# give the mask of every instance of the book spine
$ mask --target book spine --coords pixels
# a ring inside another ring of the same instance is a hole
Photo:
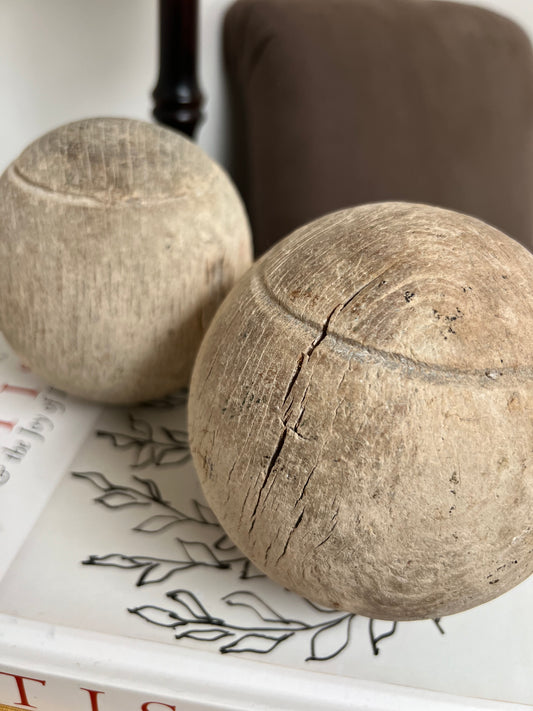
[[[190,706],[185,706],[175,699],[160,697],[125,688],[114,688],[101,684],[85,683],[81,680],[36,672],[27,669],[13,668],[0,664],[0,711],[20,711],[20,709],[34,709],[38,711],[69,711],[74,708],[78,711],[164,711],[165,709],[173,711],[182,711]],[[213,707],[194,705],[195,710],[208,709]]]

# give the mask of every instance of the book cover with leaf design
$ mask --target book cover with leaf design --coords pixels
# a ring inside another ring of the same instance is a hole
[[[71,709],[94,711],[138,709],[359,708],[417,709],[434,702],[440,708],[501,708],[507,702],[518,708],[533,704],[533,584],[531,579],[507,594],[474,610],[439,620],[395,624],[320,608],[270,581],[245,558],[224,533],[202,495],[188,450],[185,393],[130,408],[101,408],[75,400],[45,385],[24,369],[2,341],[0,371],[5,386],[0,395],[1,474],[0,501],[0,701],[6,708]]]

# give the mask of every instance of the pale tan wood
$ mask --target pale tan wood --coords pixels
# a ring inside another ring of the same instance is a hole
[[[207,499],[231,538],[257,566],[281,584],[318,603],[382,619],[436,618],[470,608],[502,594],[533,572],[533,256],[521,245],[480,221],[453,212],[420,205],[387,202],[334,213],[298,230],[267,253],[241,280],[219,310],[200,349],[191,384],[189,423],[193,456]]]
[[[226,293],[251,262],[251,242],[247,218],[240,199],[228,176],[192,142],[176,132],[148,123],[128,119],[104,118],[75,122],[52,131],[28,147],[0,178],[0,325],[11,345],[36,373],[61,389],[88,399],[122,403],[158,397],[188,383],[195,354],[208,323]]]

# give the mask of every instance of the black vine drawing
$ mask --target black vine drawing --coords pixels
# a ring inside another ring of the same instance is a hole
[[[133,451],[133,462],[129,466],[140,469],[151,465],[168,467],[180,464],[188,460],[190,456],[187,433],[179,429],[172,429],[162,426],[158,426],[159,434],[154,433],[154,428],[147,420],[134,417],[130,412],[129,417],[130,433],[102,430],[96,430],[97,436],[110,439],[114,447],[123,450]]]
[[[158,533],[177,523],[185,521],[220,527],[219,523],[209,507],[193,498],[192,502],[195,513],[187,514],[173,506],[171,502],[163,498],[161,491],[155,481],[135,475],[131,478],[141,486],[125,486],[113,483],[102,473],[97,471],[89,471],[79,472],[71,472],[74,477],[87,480],[103,493],[96,497],[94,501],[112,509],[121,509],[126,507],[158,505],[166,513],[153,515],[136,526],[134,530],[150,533]]]
[[[306,635],[309,643],[309,654],[304,661],[326,661],[334,658],[346,649],[350,642],[352,624],[357,615],[320,608],[306,600],[308,605],[321,614],[322,619],[317,622],[286,618],[275,610],[254,592],[243,590],[235,591],[221,598],[226,605],[243,607],[252,611],[259,622],[254,625],[235,624],[225,619],[211,615],[198,598],[190,590],[178,589],[167,592],[166,596],[175,604],[170,608],[152,605],[144,605],[128,609],[130,613],[140,616],[149,623],[173,629],[175,639],[189,638],[205,642],[218,642],[223,639],[227,640],[218,648],[222,654],[247,652],[265,654],[292,637]],[[375,621],[370,618],[368,626],[369,635],[374,655],[379,655],[379,643],[394,634],[398,623],[392,622],[389,631],[378,634],[374,631]],[[439,620],[434,620],[440,632]],[[327,635],[331,631],[335,631],[335,635]]]
[[[309,641],[309,655],[305,661],[324,661],[334,658],[349,645],[351,625],[355,615],[327,610],[319,610],[326,616],[320,622],[312,623],[301,620],[286,618],[275,610],[256,594],[250,591],[238,590],[223,597],[224,605],[246,608],[254,613],[257,623],[249,625],[235,624],[228,620],[211,615],[195,594],[185,589],[176,589],[165,594],[174,603],[170,608],[148,605],[128,609],[130,613],[137,615],[152,624],[173,629],[175,639],[189,638],[205,642],[218,642],[223,639],[227,640],[218,647],[221,654],[250,652],[258,654],[267,654],[281,643],[297,635],[307,634]],[[334,628],[340,633],[340,637],[326,639],[326,633]]]
[[[103,473],[95,471],[71,472],[74,477],[88,481],[102,493],[94,498],[95,502],[108,508],[117,510],[135,506],[144,507],[154,504],[164,513],[154,513],[135,526],[132,530],[148,534],[154,534],[163,532],[178,524],[193,523],[218,529],[220,533],[212,548],[204,542],[176,540],[181,547],[181,557],[177,560],[166,560],[155,558],[123,555],[119,553],[101,556],[91,555],[83,563],[87,565],[113,566],[123,568],[143,568],[137,586],[153,581],[163,568],[167,571],[161,579],[165,579],[175,572],[197,566],[206,566],[226,569],[239,566],[239,579],[248,579],[264,577],[232,543],[222,530],[211,508],[195,499],[190,500],[193,513],[187,513],[174,507],[168,500],[164,499],[160,489],[153,480],[136,475],[132,477],[140,486],[125,486],[112,483]],[[223,552],[230,556],[223,560],[218,559]]]
[[[126,570],[139,570],[139,575],[135,584],[138,588],[150,584],[163,582],[176,573],[196,567],[205,567],[223,570],[239,568],[239,579],[246,580],[267,577],[256,569],[250,561],[234,546],[224,550],[237,552],[237,557],[222,558],[212,548],[207,543],[200,541],[187,541],[176,537],[178,552],[176,559],[171,559],[140,555],[129,555],[118,553],[113,553],[102,555],[91,555],[81,563],[85,565],[120,568]]]
[[[90,483],[98,492],[93,501],[114,511],[138,507],[145,513],[132,530],[145,535],[162,534],[182,525],[192,524],[204,532],[215,532],[216,540],[210,544],[202,534],[202,541],[175,537],[176,554],[170,558],[114,552],[101,555],[91,554],[81,563],[88,566],[119,569],[126,572],[135,572],[135,586],[159,585],[184,572],[196,568],[207,568],[214,572],[225,571],[238,572],[238,579],[246,581],[265,577],[239,550],[224,532],[210,507],[196,499],[190,499],[186,506],[178,508],[166,497],[153,479],[131,473],[132,485],[116,484],[101,471],[73,471],[72,476]],[[220,643],[218,649],[221,654],[246,652],[265,655],[290,638],[306,638],[309,651],[306,661],[327,661],[337,656],[348,647],[355,614],[326,609],[302,599],[320,619],[316,621],[285,618],[252,590],[237,590],[221,598],[229,613],[231,607],[245,608],[255,616],[257,623],[244,625],[227,616],[221,617],[210,613],[197,595],[182,588],[164,592],[169,606],[147,605],[128,608],[128,612],[152,624],[172,629],[176,640],[186,638],[209,643]],[[155,427],[148,421],[128,414],[130,432],[97,430],[96,436],[107,439],[116,449],[134,453],[128,468],[135,470],[149,467],[178,466],[185,463],[190,457],[186,431],[161,426]],[[384,623],[368,619],[368,633],[372,652],[377,656],[380,643],[396,632],[399,623]],[[180,393],[175,401],[157,401],[144,405],[159,409],[171,409],[184,404],[186,395]],[[444,634],[439,618],[433,621],[440,633]],[[385,631],[376,631],[377,624],[387,626]]]

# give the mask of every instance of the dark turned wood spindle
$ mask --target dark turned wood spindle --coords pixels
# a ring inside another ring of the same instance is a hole
[[[198,85],[196,74],[198,20],[198,0],[159,0],[159,37],[160,51],[158,80],[152,95],[155,102],[153,114],[157,121],[180,131],[192,137],[202,116],[203,97]]]

